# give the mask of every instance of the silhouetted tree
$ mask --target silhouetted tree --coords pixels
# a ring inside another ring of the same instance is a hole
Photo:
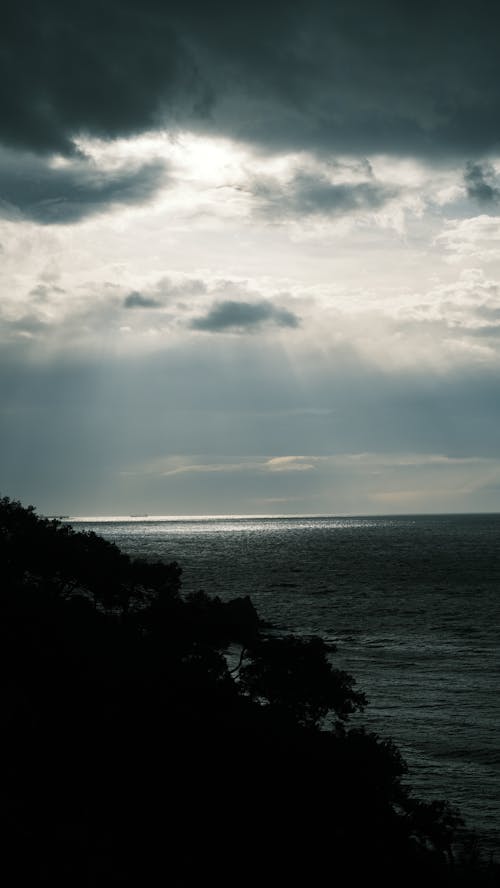
[[[327,714],[333,711],[338,719],[344,721],[350,714],[363,709],[367,702],[365,695],[354,690],[355,679],[346,672],[333,668],[327,654],[334,652],[335,647],[327,644],[317,636],[306,638],[288,636],[265,638],[249,647],[239,672],[240,687],[253,699],[283,709],[293,714],[300,725],[318,727]]]

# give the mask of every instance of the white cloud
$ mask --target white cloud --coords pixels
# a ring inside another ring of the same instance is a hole
[[[322,458],[314,456],[304,457],[306,456],[283,456],[279,457],[273,457],[264,464],[264,468],[268,471],[273,472],[295,472],[310,471],[315,469],[317,462]]]
[[[458,262],[464,260],[484,263],[499,262],[500,218],[483,214],[483,215],[462,219],[453,219],[446,222],[444,229],[435,239],[436,244],[446,250],[450,262]]]
[[[148,207],[117,207],[106,216],[51,230],[26,222],[0,224],[3,341],[25,340],[46,354],[72,349],[93,354],[103,349],[133,354],[173,347],[190,349],[198,325],[210,323],[216,307],[247,306],[247,312],[267,313],[268,322],[243,326],[280,343],[301,374],[317,353],[329,374],[340,348],[392,373],[413,367],[427,367],[430,373],[448,371],[468,363],[482,365],[498,362],[496,327],[500,276],[499,219],[488,215],[443,220],[445,195],[464,204],[463,169],[390,158],[316,157],[310,152],[269,155],[230,141],[182,133],[174,138],[159,134],[112,142],[87,141],[80,143],[93,164],[109,172],[139,167],[154,157],[169,167],[169,184]],[[273,218],[256,214],[254,182],[273,182]],[[294,184],[291,209],[285,185]],[[306,217],[298,211],[306,202]]]

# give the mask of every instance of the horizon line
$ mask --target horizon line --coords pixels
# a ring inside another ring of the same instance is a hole
[[[45,519],[72,522],[122,521],[139,523],[146,521],[213,520],[284,519],[318,519],[322,518],[339,519],[399,518],[406,517],[433,517],[487,515],[500,515],[500,510],[481,510],[477,511],[398,512],[346,513],[219,513],[152,514],[148,513],[78,515],[74,514],[59,514],[42,515]]]

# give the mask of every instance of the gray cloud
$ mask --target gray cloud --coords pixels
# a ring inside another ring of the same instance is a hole
[[[42,303],[47,301],[51,294],[56,293],[62,294],[66,292],[63,288],[53,285],[49,285],[45,283],[39,283],[30,290],[30,296],[35,297],[36,301]]]
[[[496,339],[500,337],[500,323],[495,325],[486,325],[476,328],[468,329],[468,334],[479,338],[487,338]]]
[[[88,159],[81,157],[75,158],[65,165],[53,167],[44,159],[31,154],[5,151],[0,154],[0,215],[28,219],[43,224],[69,224],[118,204],[140,204],[148,201],[165,181],[167,172],[166,163],[158,160],[136,167],[122,167],[112,172],[100,170]]]
[[[157,296],[166,301],[181,300],[206,293],[208,288],[206,282],[198,278],[188,278],[173,280],[167,276],[160,279],[156,284],[152,291],[155,297]]]
[[[191,329],[209,332],[250,332],[267,325],[295,328],[299,326],[299,320],[297,316],[288,310],[275,306],[270,302],[266,300],[252,303],[228,300],[215,303],[206,315],[193,319],[190,324]]]
[[[157,281],[145,283],[134,291],[112,281],[82,283],[69,299],[69,291],[55,285],[37,284],[28,292],[30,300],[24,311],[10,307],[0,319],[0,340],[3,344],[28,338],[42,349],[55,350],[53,355],[70,347],[82,354],[93,351],[96,343],[112,334],[125,344],[125,334],[140,338],[144,333],[151,344],[151,333],[158,334],[157,347],[162,343],[166,329],[184,338],[188,329],[210,332],[252,333],[267,327],[299,327],[300,319],[295,313],[279,304],[291,299],[289,292],[279,291],[269,298],[261,291],[248,289],[247,282],[228,279],[203,280],[197,277],[175,275],[160,277]]]
[[[464,179],[468,195],[483,204],[493,204],[500,202],[500,183],[498,178],[492,165],[486,162],[481,163],[477,162],[467,162]]]
[[[323,174],[306,170],[297,171],[292,179],[284,184],[270,177],[255,179],[249,184],[250,191],[256,199],[263,214],[273,216],[295,216],[302,217],[315,214],[328,215],[336,215],[358,210],[363,211],[378,209],[397,194],[396,190],[372,181],[333,183]]]
[[[177,308],[186,309],[186,299],[189,305],[189,299],[206,293],[208,288],[206,282],[198,278],[192,278],[188,277],[175,280],[165,276],[160,279],[153,285],[141,292],[135,291],[130,292],[123,300],[123,307],[128,308],[159,308],[177,302]]]
[[[161,307],[162,303],[158,300],[151,297],[145,296],[138,292],[134,291],[126,296],[123,302],[124,308],[156,308]]]
[[[96,0],[77,5],[57,0],[26,0],[21,17],[14,9],[3,13],[0,60],[1,137],[4,143],[40,151],[72,151],[71,137],[85,132],[107,138],[136,133],[159,126],[193,126],[276,147],[372,152],[481,154],[498,144],[500,121],[500,59],[496,37],[500,23],[500,7],[492,0],[484,0],[477,6],[453,2],[409,4],[394,0],[348,2],[277,0],[272,5],[262,0],[237,8],[227,0],[160,3],[156,0],[109,0],[104,7]]]
[[[480,306],[475,310],[477,314],[489,320],[500,320],[500,306],[492,306],[487,304]]]
[[[45,333],[50,327],[50,326],[47,322],[33,314],[26,314],[21,317],[13,321],[3,322],[3,327],[8,331],[22,335],[35,336]]]

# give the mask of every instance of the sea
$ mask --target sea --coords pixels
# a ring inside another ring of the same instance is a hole
[[[316,634],[337,645],[332,664],[351,673],[370,701],[366,711],[350,720],[395,741],[408,765],[407,783],[423,799],[446,799],[462,813],[467,825],[479,835],[482,855],[500,861],[500,514],[358,517],[162,517],[70,518],[75,530],[91,530],[114,543],[131,556],[180,562],[184,593],[201,590],[225,599],[249,595],[262,618],[271,623],[276,631],[306,636]]]

